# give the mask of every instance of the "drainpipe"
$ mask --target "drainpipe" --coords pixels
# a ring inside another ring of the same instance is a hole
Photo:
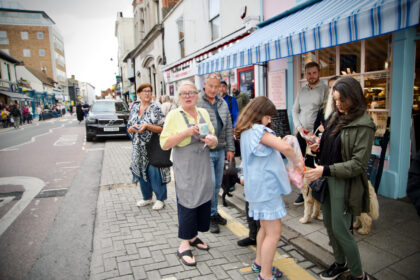
[[[266,91],[266,87],[265,74],[267,71],[268,66],[268,62],[266,63],[265,63],[261,66],[257,67],[259,68],[258,74],[259,72],[260,86],[259,84],[261,95],[263,96],[267,96]],[[263,4],[264,0],[260,0],[260,22],[264,22],[264,18],[263,14],[264,14],[263,8]]]

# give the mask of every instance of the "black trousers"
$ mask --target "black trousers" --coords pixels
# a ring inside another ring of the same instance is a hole
[[[249,238],[253,240],[256,240],[257,234],[260,227],[260,222],[255,220],[251,217],[249,215],[249,204],[250,203],[246,202],[246,211],[247,219],[249,230]]]

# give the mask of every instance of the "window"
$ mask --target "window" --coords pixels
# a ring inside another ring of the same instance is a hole
[[[8,37],[7,36],[7,32],[5,31],[0,31],[0,45],[8,45],[9,43]]]
[[[39,49],[39,55],[40,57],[44,57],[45,55],[45,49]]]
[[[306,82],[304,75],[304,65],[311,61],[318,62],[321,68],[320,78],[325,82],[332,76],[338,76],[349,75],[359,81],[364,92],[368,108],[368,113],[371,115],[377,126],[376,137],[382,137],[385,131],[387,118],[390,114],[391,94],[390,95],[391,85],[391,59],[392,35],[388,34],[356,42],[353,42],[334,47],[319,50],[300,55],[300,60],[301,79],[299,83],[302,87]]]
[[[217,39],[221,36],[220,25],[220,4],[219,0],[209,0],[209,21],[211,25],[211,29],[212,41],[213,41]]]
[[[44,36],[43,32],[37,32],[37,38],[41,40],[42,38],[43,40]]]
[[[24,40],[28,40],[28,32],[21,32],[21,39]]]
[[[184,38],[184,24],[183,17],[182,17],[177,20],[178,31],[179,37],[179,42],[181,58],[185,57],[185,53]]]
[[[23,56],[26,57],[30,57],[31,55],[30,49],[24,49],[23,52]]]

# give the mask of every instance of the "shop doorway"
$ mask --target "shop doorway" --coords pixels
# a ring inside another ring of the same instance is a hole
[[[413,90],[413,101],[412,112],[411,145],[411,159],[413,159],[416,153],[416,152],[420,150],[420,42],[418,39],[416,42],[416,49],[415,72],[415,78]]]

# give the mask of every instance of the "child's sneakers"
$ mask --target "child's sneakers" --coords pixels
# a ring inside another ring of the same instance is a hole
[[[273,279],[281,278],[283,274],[278,268],[273,266],[272,269]],[[256,273],[260,273],[261,271],[261,266],[259,265],[254,261],[251,267],[252,270]],[[257,278],[260,279],[264,279],[259,275],[260,276],[257,276],[262,278]]]

